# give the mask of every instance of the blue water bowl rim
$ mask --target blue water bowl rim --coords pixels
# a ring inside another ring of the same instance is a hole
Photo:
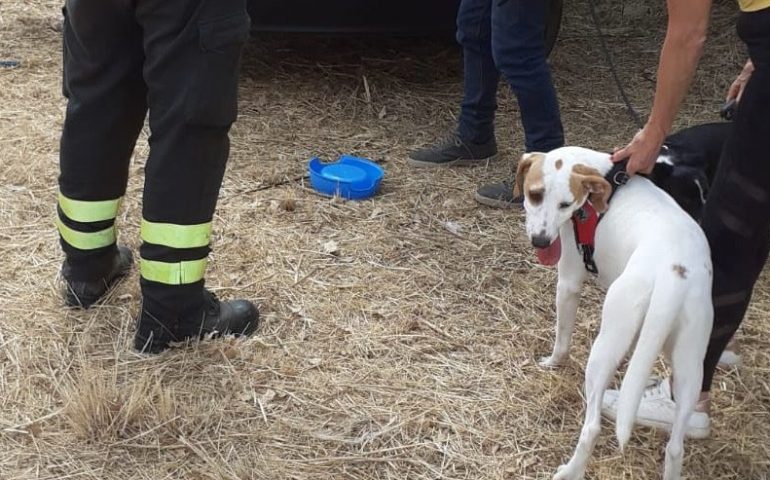
[[[317,156],[310,160],[308,167],[311,178],[311,184],[318,193],[329,196],[337,195],[348,198],[366,198],[375,194],[384,175],[384,169],[370,160],[350,155],[341,155],[337,161],[331,162],[323,162]],[[323,174],[324,169],[333,165],[347,165],[361,169],[365,175],[363,179],[357,182],[347,181],[343,178],[331,178]]]

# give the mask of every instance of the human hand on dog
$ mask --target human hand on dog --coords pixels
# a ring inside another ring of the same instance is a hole
[[[739,103],[746,85],[754,70],[753,62],[749,59],[744,66],[741,72],[731,85],[728,90],[726,97],[726,101],[734,100]]]
[[[644,128],[637,133],[626,147],[616,150],[613,154],[611,160],[617,162],[627,158],[629,159],[626,170],[629,175],[633,175],[637,173],[650,173],[653,169],[665,139],[665,132],[661,129],[649,123]]]

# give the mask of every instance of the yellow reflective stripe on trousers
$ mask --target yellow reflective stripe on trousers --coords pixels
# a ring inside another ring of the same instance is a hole
[[[63,223],[57,216],[56,223],[59,233],[66,243],[78,249],[85,250],[92,250],[108,246],[116,242],[116,230],[114,226],[108,228],[103,230],[91,233],[83,232],[72,229]]]
[[[183,225],[164,223],[156,223],[142,220],[141,229],[141,237],[144,242],[178,249],[204,247],[209,244],[212,226],[210,222],[194,225]]]
[[[113,220],[117,215],[119,207],[120,199],[99,201],[88,201],[74,200],[66,197],[59,192],[59,205],[63,213],[70,219],[78,222],[85,223]]]
[[[141,275],[144,279],[169,285],[181,285],[194,283],[203,279],[207,264],[207,259],[203,259],[190,261],[183,261],[175,263],[170,263],[141,259],[140,266]]]

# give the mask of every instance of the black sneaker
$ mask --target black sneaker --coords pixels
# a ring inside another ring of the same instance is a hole
[[[507,181],[483,185],[476,190],[475,199],[479,203],[496,208],[511,208],[522,205],[523,201],[523,196],[514,197],[513,187],[511,183]]]
[[[451,133],[436,144],[413,152],[409,155],[408,164],[417,167],[475,166],[497,158],[497,146],[494,138],[483,144],[476,144],[463,141],[457,133]]]
[[[130,271],[133,261],[133,257],[131,251],[127,248],[119,245],[112,260],[112,265],[106,276],[98,280],[92,281],[81,281],[71,280],[67,278],[72,267],[65,261],[62,267],[62,275],[65,281],[65,289],[64,294],[65,304],[70,307],[81,308],[87,309],[100,300],[120,278],[124,276]]]
[[[259,312],[254,304],[246,300],[235,300],[222,302],[211,292],[204,290],[203,294],[204,298],[202,310],[195,313],[193,318],[185,318],[161,319],[152,314],[143,303],[139,317],[137,331],[135,335],[134,348],[140,352],[149,353],[159,353],[168,348],[172,342],[183,342],[189,340],[199,340],[210,335],[212,338],[226,335],[243,336],[248,336],[255,332],[259,325]]]

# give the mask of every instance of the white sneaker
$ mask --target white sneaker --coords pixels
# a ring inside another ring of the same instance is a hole
[[[737,340],[734,337],[728,344],[723,352],[720,357],[719,362],[719,366],[723,368],[732,368],[740,366],[741,361],[741,357],[739,353],[738,344]]]
[[[732,368],[740,366],[741,360],[741,356],[735,352],[729,350],[725,350],[721,355],[719,361],[719,366],[722,368]]]
[[[653,379],[645,390],[638,409],[635,424],[658,429],[670,432],[675,417],[676,405],[672,399],[670,381],[666,379]],[[685,437],[693,439],[704,439],[710,435],[710,419],[707,413],[694,411],[690,417],[686,428]],[[603,397],[602,415],[614,421],[617,416],[617,404],[619,397],[619,390],[606,390]]]

